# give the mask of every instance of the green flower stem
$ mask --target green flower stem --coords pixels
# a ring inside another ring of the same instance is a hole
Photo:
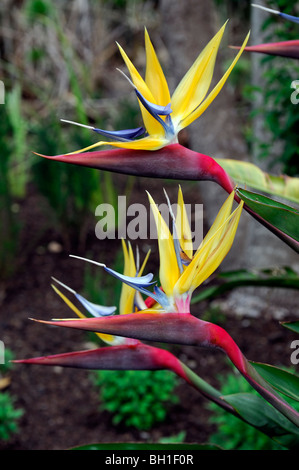
[[[181,366],[186,376],[186,378],[190,385],[194,387],[198,391],[209,400],[220,406],[220,407],[241,419],[240,415],[235,411],[235,409],[221,398],[222,396],[221,392],[212,386],[207,382],[200,377],[194,372],[190,368],[180,361]]]
[[[237,345],[228,333],[222,328],[210,322],[208,328],[210,332],[210,344],[220,349],[224,352],[239,371],[255,390],[266,400],[299,428],[299,413],[288,404],[273,388],[268,382],[266,382],[245,357]]]

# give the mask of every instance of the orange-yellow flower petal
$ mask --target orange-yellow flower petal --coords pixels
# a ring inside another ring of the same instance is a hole
[[[150,194],[148,194],[150,204],[155,220],[157,231],[159,251],[160,261],[160,267],[159,276],[162,288],[167,296],[172,296],[173,289],[180,275],[173,239],[168,227]]]
[[[186,268],[175,286],[174,295],[180,295],[186,292],[191,293],[211,275],[219,266],[229,251],[234,240],[240,217],[243,205],[242,201],[232,214],[225,218],[224,215],[227,214],[227,210],[231,202],[231,194],[227,202],[220,211],[220,215],[215,221],[215,227],[212,227],[210,232],[198,249],[191,262]]]
[[[172,117],[174,124],[180,126],[180,122],[185,120],[200,104],[205,97],[211,84],[217,54],[225,28],[226,23],[212,39],[200,54],[194,63],[183,78],[177,87],[172,97],[171,102],[173,113]],[[187,125],[186,123],[183,127]]]
[[[181,125],[181,129],[189,125],[201,115],[207,108],[217,96],[221,90],[239,58],[243,51],[248,41],[250,33],[249,32],[244,41],[240,50],[228,69],[223,76],[204,101],[200,104],[188,115],[183,119]]]
[[[162,106],[165,106],[170,103],[170,95],[168,85],[166,79],[159,61],[154,48],[152,44],[147,30],[145,28],[145,38],[146,60],[146,68],[145,81],[155,100],[155,102]]]
[[[136,87],[146,100],[152,103],[157,104],[156,100],[148,86],[139,73],[125,52],[122,47],[118,44],[119,49],[125,63],[130,73],[132,81]],[[144,124],[149,135],[158,136],[164,136],[164,130],[162,126],[145,108],[141,103],[140,106]],[[124,147],[127,148],[132,148],[130,147]]]
[[[182,249],[185,254],[192,260],[193,254],[193,247],[191,230],[184,202],[183,195],[180,185],[179,187],[178,198],[178,205],[176,219],[176,229],[178,238]]]
[[[100,141],[82,149],[77,150],[66,155],[73,155],[91,150],[95,148],[107,145],[119,148],[129,149],[136,150],[156,150],[168,144],[168,140],[163,137],[147,136],[147,137],[139,139],[132,141],[125,142],[119,141],[107,142],[109,141]]]

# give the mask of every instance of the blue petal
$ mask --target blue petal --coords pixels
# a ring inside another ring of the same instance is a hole
[[[107,316],[111,315],[116,311],[117,307],[113,306],[110,307],[98,305],[91,302],[87,300],[79,294],[76,293],[75,296],[92,316],[97,317]]]
[[[137,288],[140,287],[147,287],[153,284],[155,284],[155,281],[151,282],[153,278],[153,274],[151,273],[148,274],[144,276],[139,276],[133,277],[127,276],[123,274],[118,273],[112,269],[107,267],[104,267],[105,270],[115,277],[116,277],[125,283],[129,283],[133,285],[133,286]]]
[[[69,255],[71,257],[83,260],[102,267],[105,271],[123,282],[139,292],[151,297],[159,303],[159,300],[157,296],[146,289],[145,287],[151,286],[151,285],[156,283],[151,281],[154,274],[150,273],[145,276],[135,277],[131,277],[120,274],[113,270],[114,269],[109,268],[104,264],[91,260],[73,255]]]
[[[299,18],[294,16],[283,13],[282,14],[280,11],[279,16],[283,17],[283,18],[296,23],[299,23]]]
[[[166,134],[170,134],[173,128],[172,123],[172,121],[170,115],[172,111],[171,108],[171,104],[169,103],[168,105],[164,106],[157,105],[150,102],[146,99],[143,96],[137,88],[135,88],[135,91],[138,98],[145,108],[163,127],[166,133]],[[160,116],[164,115],[167,116],[167,120],[165,122]]]
[[[159,303],[159,297],[154,294],[145,288],[155,284],[156,281],[151,282],[154,274],[150,273],[145,276],[135,277],[131,277],[120,274],[110,268],[103,266],[104,270],[110,274],[141,293],[151,297]]]
[[[152,294],[152,298],[155,298],[158,302],[162,307],[166,309],[170,304],[167,296],[159,287],[155,286],[154,289],[154,291],[155,297]]]
[[[137,88],[135,88],[135,91],[138,98],[143,105],[154,117],[164,115],[170,115],[172,111],[171,109],[171,105],[170,103],[165,106],[162,106],[155,104],[152,103],[145,98]]]
[[[139,128],[130,129],[115,131],[108,131],[96,128],[93,128],[94,131],[104,136],[117,139],[123,141],[132,140],[137,137],[138,137],[143,134],[144,134],[145,130],[143,127],[137,127]]]
[[[271,13],[278,15],[287,20],[297,23],[299,23],[299,18],[295,16],[289,15],[281,12],[277,10],[274,10],[265,6],[256,4],[252,4],[252,6],[268,12]]]
[[[155,104],[152,103],[145,98],[137,88],[135,88],[135,91],[138,97],[138,98],[144,106],[151,114],[160,116],[163,115],[170,115],[172,111],[171,109],[171,105],[170,103],[165,106],[162,106]]]

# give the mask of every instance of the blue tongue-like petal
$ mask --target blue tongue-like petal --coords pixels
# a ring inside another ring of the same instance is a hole
[[[91,315],[95,317],[99,317],[111,315],[116,311],[117,307],[115,306],[109,306],[109,307],[96,304],[89,301],[65,284],[53,277],[52,278],[53,280],[60,285],[66,289],[74,295],[86,309]]]
[[[148,112],[162,125],[164,129],[167,134],[171,131],[171,126],[169,126],[169,122],[171,122],[171,119],[170,115],[172,112],[171,105],[170,103],[165,106],[162,106],[155,104],[152,103],[145,98],[135,86],[135,92],[139,100]],[[167,122],[166,122],[159,116],[167,116]]]
[[[139,128],[130,129],[115,131],[108,131],[96,128],[92,128],[95,132],[107,137],[111,138],[115,138],[117,140],[132,140],[144,134],[145,130],[143,127],[137,127]]]
[[[80,294],[76,293],[75,296],[92,316],[97,317],[109,316],[115,313],[117,307],[113,306],[109,307],[96,304],[89,301],[80,295]]]
[[[294,16],[283,13],[280,12],[279,16],[283,17],[283,18],[296,23],[299,23],[299,18]]]
[[[165,106],[163,106],[152,103],[145,98],[137,88],[135,88],[135,91],[137,96],[140,101],[144,106],[154,117],[158,116],[162,116],[170,115],[172,111],[170,103]]]
[[[102,267],[105,271],[129,286],[143,294],[152,298],[160,304],[160,298],[156,295],[148,290],[147,287],[149,287],[156,283],[156,281],[152,282],[153,276],[152,272],[144,276],[140,276],[132,277],[121,274],[108,267],[104,264],[88,259],[73,255],[70,255],[71,257],[83,260]]]
[[[155,281],[151,282],[153,278],[153,274],[151,273],[148,274],[143,276],[130,277],[120,273],[118,273],[112,269],[108,267],[104,266],[105,271],[109,272],[112,275],[123,281],[125,283],[129,283],[137,287],[141,286],[142,287],[148,287],[155,283]]]
[[[159,304],[164,308],[165,308],[166,310],[170,303],[169,304],[169,300],[167,296],[159,287],[155,286],[154,289],[154,293],[157,299]]]
[[[148,112],[161,124],[164,129],[167,136],[172,135],[173,131],[173,127],[171,117],[172,110],[171,107],[171,103],[169,103],[165,106],[158,105],[153,103],[146,99],[130,79],[125,73],[118,69],[122,75],[126,78],[134,89],[137,96],[139,100]],[[167,116],[165,121],[159,116]]]
[[[94,131],[106,137],[115,139],[119,141],[124,141],[126,142],[135,139],[135,138],[140,136],[145,133],[145,131],[144,127],[141,127],[116,131],[109,131],[102,129],[96,128],[92,126],[87,125],[78,123],[76,122],[63,119],[60,121],[70,124],[89,129]]]
[[[260,5],[256,4],[252,4],[252,6],[260,9],[265,11],[279,16],[287,20],[297,23],[299,23],[299,18],[295,16],[290,15],[285,13],[279,12],[281,11],[276,10]]]

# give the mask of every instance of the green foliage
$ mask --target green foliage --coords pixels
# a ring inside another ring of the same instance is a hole
[[[72,448],[72,450],[81,450],[116,451],[130,451],[134,450],[141,451],[176,451],[180,452],[185,451],[190,451],[188,452],[196,451],[209,450],[207,451],[216,450],[221,450],[216,446],[207,444],[169,443],[136,443],[101,443],[89,444],[77,447]],[[168,454],[166,464],[171,458],[171,454]],[[183,454],[182,457],[186,457]]]
[[[1,144],[0,157],[0,248],[0,278],[4,279],[10,276],[14,271],[16,258],[18,249],[19,223],[13,209],[14,197],[11,184],[12,159],[14,151],[13,140],[13,132],[8,113],[8,108],[5,106],[0,106],[0,140]]]
[[[18,425],[17,421],[23,414],[23,410],[15,408],[15,400],[8,391],[4,393],[0,388],[0,440],[8,440],[12,434],[18,432]],[[5,347],[4,356],[4,363],[0,365],[0,383],[6,380],[5,375],[9,372],[12,367],[12,363],[8,362],[14,358],[13,352],[9,349]]]
[[[33,178],[36,185],[39,190],[46,198],[53,211],[52,215],[55,223],[58,224],[64,238],[69,245],[72,238],[76,242],[84,240],[87,220],[97,205],[102,202],[99,172],[88,168],[83,168],[61,164],[53,165],[53,162],[37,157],[33,166]],[[72,130],[67,139],[65,133],[55,115],[50,115],[46,122],[36,124],[33,130],[35,139],[34,148],[38,149],[39,153],[53,155],[65,152],[66,154],[70,148],[77,148],[76,145],[89,145],[86,139],[83,144],[79,134]]]
[[[26,4],[25,5],[25,12],[28,19],[28,20],[33,22],[35,20],[40,16],[49,16],[54,13],[53,12],[53,7],[49,1],[45,0],[27,0]]]
[[[93,374],[93,380],[96,386],[100,388],[101,410],[107,410],[113,415],[112,422],[116,425],[120,423],[128,427],[132,427],[142,430],[147,430],[153,427],[156,423],[164,421],[166,417],[168,408],[172,404],[178,403],[178,397],[174,393],[177,383],[177,379],[175,375],[167,371],[98,371]]]
[[[234,289],[246,286],[286,288],[299,290],[299,274],[293,269],[287,266],[286,267],[280,266],[282,267],[277,267],[261,269],[252,269],[250,270],[244,269],[222,272],[213,278],[213,282],[210,287],[209,282],[206,287],[202,288],[198,294],[193,297],[191,303],[194,304],[201,302],[204,300],[209,300],[224,294]],[[221,311],[214,307],[209,309],[204,313],[205,317],[204,319],[213,323],[219,323],[219,319],[221,316]]]
[[[14,358],[14,354],[10,349],[6,348],[5,347],[4,354],[4,364],[0,363],[0,378],[2,374],[5,374],[11,370],[12,366],[13,366],[11,362]]]
[[[220,307],[211,305],[203,312],[202,319],[203,320],[212,323],[220,324],[224,324],[226,320],[226,315],[222,312]],[[196,296],[194,304],[203,300],[203,298],[201,298],[198,301]],[[208,299],[209,297],[209,293],[207,293]],[[209,290],[209,288],[208,287],[205,291]],[[211,289],[213,290],[213,286]]]
[[[296,321],[282,322],[282,325],[287,328],[294,332],[299,334],[299,322],[298,320]]]
[[[240,189],[237,189],[237,194],[245,203],[251,209],[265,220],[270,223],[272,227],[278,229],[282,239],[297,251],[299,251],[299,211],[293,207],[279,202],[263,195]]]
[[[259,374],[269,383],[277,390],[281,393],[294,400],[299,402],[299,377],[295,374],[285,370],[268,364],[252,362],[252,364]]]
[[[22,416],[23,410],[15,408],[14,398],[7,392],[3,393],[0,392],[0,440],[8,440],[12,434],[18,432],[18,427],[17,420]]]
[[[186,437],[186,432],[184,431],[182,431],[175,435],[167,437],[163,437],[159,439],[159,443],[168,444],[180,443],[184,442],[184,441]]]
[[[283,450],[285,448],[255,428],[244,422],[231,414],[226,412],[213,403],[209,403],[208,407],[213,413],[210,419],[211,423],[216,424],[217,428],[216,432],[210,436],[211,443],[218,445],[222,448],[228,450]],[[221,386],[221,391],[223,395],[228,395],[236,393],[249,393],[258,396],[257,392],[255,392],[245,379],[238,373],[231,373],[224,376],[220,376],[219,379]]]
[[[11,127],[13,146],[13,148],[10,154],[10,165],[9,178],[12,194],[14,196],[23,199],[26,193],[27,184],[30,178],[30,164],[26,155],[27,149],[27,123],[23,116],[21,98],[22,100],[22,91],[20,86],[16,85],[6,96],[6,107],[8,117]]]
[[[253,100],[255,92],[262,95],[262,103],[256,112],[261,115],[264,121],[266,134],[268,134],[268,138],[259,142],[258,147],[258,152],[259,158],[266,158],[271,166],[279,162],[282,166],[282,172],[292,176],[299,175],[298,153],[299,149],[298,138],[298,132],[299,120],[298,107],[290,101],[292,90],[291,83],[299,77],[299,69],[298,62],[292,59],[283,58],[272,56],[267,56],[261,59],[261,64],[265,65],[265,71],[263,75],[264,82],[262,87],[253,91],[252,98]],[[274,42],[298,39],[298,25],[294,23],[282,19],[276,15],[269,14],[263,26],[266,37],[263,42]],[[267,1],[267,6],[284,12],[284,13],[296,15],[294,8],[294,3],[283,0]],[[279,145],[279,149],[275,148]]]

